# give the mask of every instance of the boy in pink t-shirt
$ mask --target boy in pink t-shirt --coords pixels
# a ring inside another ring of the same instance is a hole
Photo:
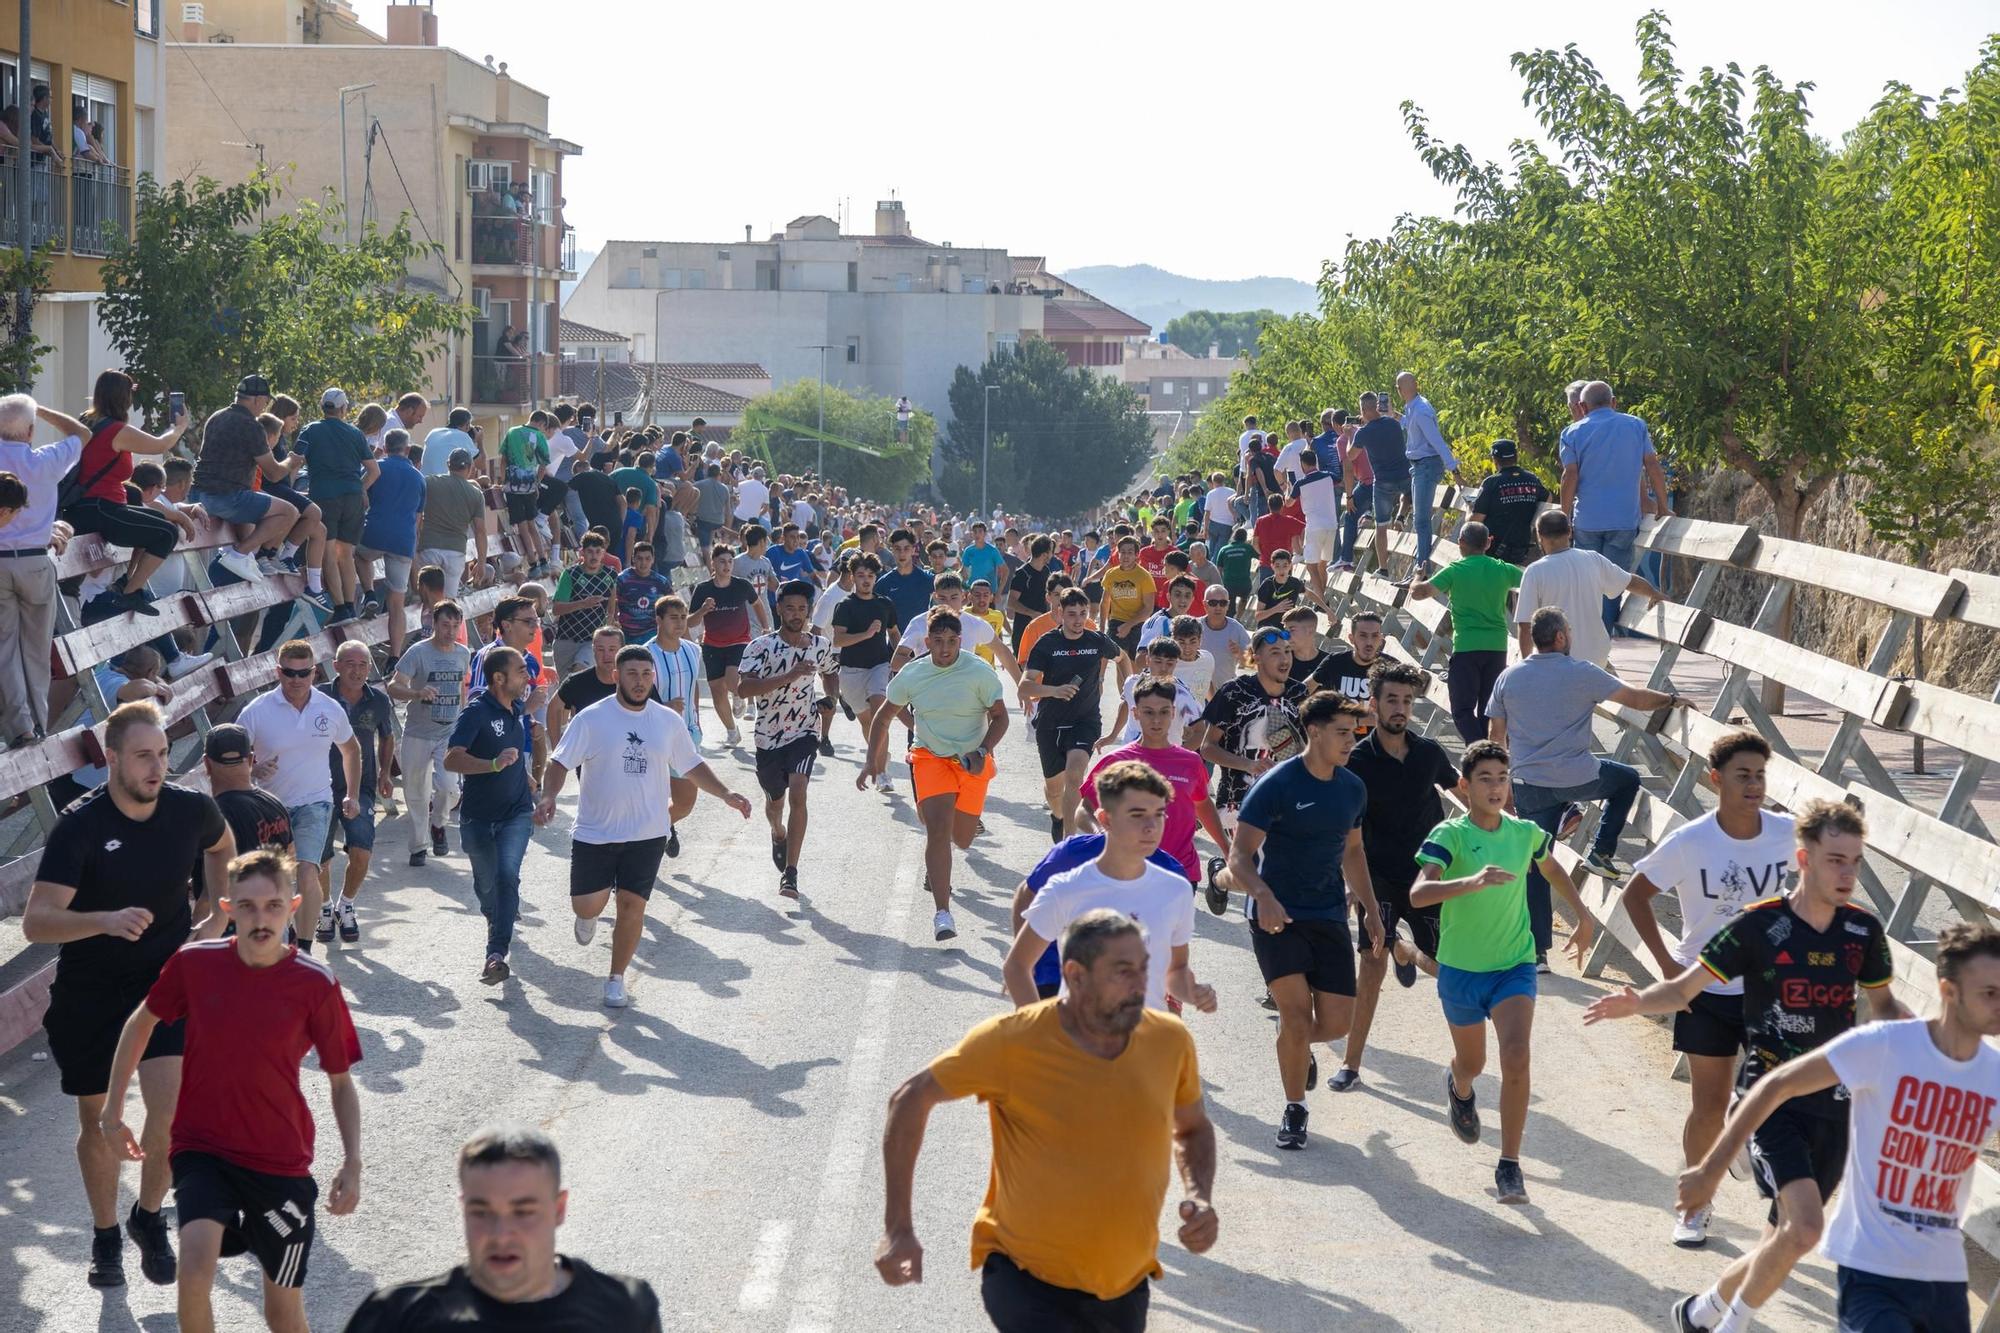
[[[1167,780],[1174,794],[1167,807],[1160,848],[1175,859],[1192,884],[1200,882],[1202,871],[1194,840],[1197,827],[1204,828],[1226,856],[1229,842],[1209,793],[1207,768],[1193,751],[1169,743],[1168,734],[1175,717],[1177,688],[1172,678],[1140,677],[1132,690],[1133,714],[1140,728],[1140,740],[1109,750],[1100,755],[1087,773],[1080,792],[1079,831],[1098,832],[1095,777],[1109,765],[1130,759],[1148,764]]]

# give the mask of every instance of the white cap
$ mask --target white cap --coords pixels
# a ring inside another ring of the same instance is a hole
[[[331,386],[323,391],[320,401],[322,408],[332,408],[338,410],[345,410],[350,404],[350,400],[344,390],[336,386]]]

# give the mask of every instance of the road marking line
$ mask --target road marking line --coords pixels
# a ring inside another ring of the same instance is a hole
[[[792,1230],[790,1222],[780,1219],[768,1219],[763,1223],[752,1258],[751,1271],[740,1289],[737,1303],[739,1310],[747,1312],[765,1309],[773,1303],[788,1258]]]

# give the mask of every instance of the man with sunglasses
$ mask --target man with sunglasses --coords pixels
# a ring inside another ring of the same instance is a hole
[[[485,660],[496,648],[509,647],[520,653],[526,665],[530,689],[525,702],[526,712],[539,716],[547,706],[549,691],[541,685],[542,664],[537,654],[530,649],[540,624],[533,598],[517,595],[503,598],[497,603],[493,617],[494,640],[474,654],[467,684],[467,697],[488,688]],[[538,784],[546,755],[546,734],[541,726],[536,726],[534,735],[533,774]]]
[[[252,779],[262,783],[285,805],[295,845],[308,853],[298,866],[296,931],[300,948],[308,953],[322,907],[321,869],[315,859],[328,842],[335,808],[330,755],[339,751],[345,794],[339,810],[346,821],[359,817],[362,761],[361,748],[344,706],[336,699],[313,688],[318,671],[314,646],[304,639],[287,641],[278,651],[278,689],[261,694],[237,717],[259,758],[252,769]]]
[[[1203,593],[1204,613],[1199,623],[1202,649],[1211,655],[1218,678],[1232,676],[1239,670],[1250,647],[1250,632],[1230,614],[1231,595],[1226,589],[1211,587]]]

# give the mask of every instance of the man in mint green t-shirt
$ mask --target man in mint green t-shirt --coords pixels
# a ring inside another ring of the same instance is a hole
[[[530,415],[528,423],[511,428],[502,439],[500,454],[508,521],[516,531],[518,545],[531,562],[522,574],[530,578],[555,571],[550,561],[550,547],[537,528],[541,483],[551,461],[545,433],[554,420],[539,408]]]
[[[1580,962],[1593,934],[1592,921],[1553,852],[1553,838],[1535,824],[1504,813],[1510,790],[1510,760],[1505,748],[1489,740],[1470,744],[1462,759],[1460,793],[1469,813],[1435,826],[1416,855],[1421,875],[1409,894],[1412,908],[1441,903],[1437,987],[1455,1048],[1445,1081],[1449,1118],[1454,1132],[1467,1144],[1478,1143],[1481,1126],[1472,1085],[1486,1061],[1486,1022],[1493,1024],[1501,1061],[1501,1154],[1495,1177],[1499,1202],[1524,1203],[1528,1200],[1518,1158],[1529,1097],[1530,1040],[1537,987],[1536,950],[1528,911],[1525,874],[1535,863],[1576,915],[1578,923],[1568,948]]]
[[[1507,598],[1521,583],[1522,569],[1488,555],[1492,535],[1483,523],[1466,522],[1458,535],[1461,558],[1412,588],[1414,599],[1445,595],[1451,611],[1453,652],[1448,681],[1453,722],[1465,743],[1486,739],[1489,733],[1485,705],[1505,665],[1511,632]]]

